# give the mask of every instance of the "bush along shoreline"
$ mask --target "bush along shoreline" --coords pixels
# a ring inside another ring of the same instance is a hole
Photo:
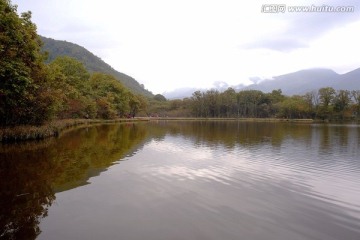
[[[0,143],[8,143],[24,141],[33,140],[40,140],[52,137],[56,137],[60,135],[64,131],[71,128],[75,128],[79,126],[109,123],[147,121],[147,119],[116,119],[112,120],[84,119],[68,119],[64,120],[58,120],[47,123],[39,126],[25,125],[16,126],[12,127],[8,127],[0,128]]]

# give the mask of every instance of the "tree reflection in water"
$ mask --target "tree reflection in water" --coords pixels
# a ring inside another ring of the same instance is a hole
[[[39,225],[41,219],[47,216],[48,207],[54,202],[56,192],[68,190],[88,183],[88,179],[99,174],[134,149],[139,147],[146,137],[146,129],[143,124],[129,124],[104,125],[74,130],[65,134],[60,139],[52,139],[35,143],[28,143],[5,145],[0,145],[0,239],[35,239],[41,232]]]
[[[356,154],[359,144],[360,128],[351,126],[343,127],[337,127],[322,125],[273,123],[268,122],[260,123],[229,121],[192,121],[186,122],[154,121],[149,123],[101,125],[70,131],[59,138],[35,143],[28,143],[5,145],[0,145],[0,238],[9,239],[35,239],[40,233],[39,223],[47,214],[48,207],[55,201],[55,193],[78,187],[89,183],[89,178],[98,175],[110,166],[139,149],[148,141],[152,139],[159,140],[163,139],[168,135],[180,135],[193,140],[195,146],[203,144],[210,146],[223,146],[230,150],[238,146],[249,149],[269,143],[274,150],[280,148],[287,139],[295,139],[304,143],[320,153],[326,153],[333,149],[340,151],[349,151]]]
[[[1,154],[0,161],[0,221],[1,237],[8,239],[35,239],[40,232],[38,225],[41,218],[47,216],[47,209],[55,199],[54,193],[51,187],[51,182],[53,179],[52,170],[53,166],[50,161],[45,160],[41,157],[35,158],[30,156],[34,154],[31,150],[22,150],[10,151]]]

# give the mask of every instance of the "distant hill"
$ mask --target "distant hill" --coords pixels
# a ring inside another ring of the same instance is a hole
[[[264,92],[270,92],[275,89],[281,89],[284,94],[289,95],[299,94],[303,94],[310,91],[317,90],[323,87],[333,87],[334,89],[353,90],[360,90],[360,68],[344,74],[339,74],[329,69],[313,69],[303,70],[296,72],[274,77],[271,79],[264,80],[256,84],[250,85],[242,89],[249,89],[260,90]]]
[[[72,57],[76,59],[84,64],[88,71],[93,72],[101,72],[112,75],[118,79],[123,85],[129,89],[134,93],[139,94],[150,97],[153,97],[153,94],[141,85],[133,78],[123,73],[117,71],[98,57],[83,47],[73,43],[65,41],[56,40],[40,36],[44,44],[41,50],[48,52],[49,56],[47,61],[50,62],[59,56],[67,56]]]
[[[360,90],[360,68],[359,68],[357,69],[356,69],[347,73],[340,75],[337,81],[335,81],[335,83],[333,87],[336,89],[341,89],[356,90]]]
[[[254,78],[256,83],[246,86],[242,85],[232,86],[236,91],[247,90],[259,90],[263,92],[271,92],[272,90],[281,89],[284,95],[294,95],[298,94],[301,95],[311,91],[318,90],[324,87],[332,87],[337,90],[360,90],[360,68],[359,68],[344,74],[339,74],[329,69],[312,69],[302,70],[295,72],[274,77],[270,79],[261,80],[260,78]],[[209,89],[204,89],[184,88],[182,89],[176,89],[170,92],[165,92],[164,96],[169,99],[190,97],[195,90],[205,91]],[[223,89],[218,89],[219,91],[223,91]]]

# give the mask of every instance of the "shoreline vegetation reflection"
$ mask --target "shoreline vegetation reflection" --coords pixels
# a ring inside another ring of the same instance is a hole
[[[211,147],[221,146],[227,149],[232,149],[239,147],[251,150],[271,145],[274,150],[281,148],[284,143],[291,141],[299,141],[306,145],[315,147],[318,154],[327,154],[333,152],[348,152],[351,156],[357,154],[360,146],[360,125],[312,124],[268,122],[212,121],[152,121],[141,123],[129,123],[98,125],[71,131],[56,139],[48,139],[43,141],[0,145],[0,237],[7,239],[35,239],[41,232],[39,225],[41,219],[46,217],[48,209],[54,202],[56,198],[55,194],[88,184],[90,178],[98,175],[126,157],[130,156],[138,151],[149,141],[162,141],[168,136],[181,136],[194,142],[195,146],[204,145]],[[326,158],[315,164],[321,166]],[[355,168],[360,169],[359,162]]]
[[[67,133],[57,139],[49,139],[37,142],[0,145],[0,237],[7,239],[34,239],[41,232],[38,226],[40,219],[47,216],[47,209],[55,200],[55,193],[65,191],[88,184],[89,178],[96,176],[127,155],[131,155],[133,150],[140,148],[147,136],[145,128],[142,124],[127,123],[123,124],[94,126],[87,128],[77,129]]]

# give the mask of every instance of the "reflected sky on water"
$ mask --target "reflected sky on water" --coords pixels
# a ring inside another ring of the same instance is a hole
[[[232,121],[196,121],[182,122],[160,121],[136,124],[105,125],[75,130],[66,134],[60,138],[28,146],[2,146],[1,165],[1,191],[1,204],[11,210],[1,212],[1,227],[4,236],[17,235],[9,230],[15,226],[39,239],[222,239],[356,239],[360,234],[360,127],[356,125],[338,125],[240,122]],[[32,216],[32,228],[24,227],[24,220]],[[22,197],[26,197],[20,202],[16,201]]]

